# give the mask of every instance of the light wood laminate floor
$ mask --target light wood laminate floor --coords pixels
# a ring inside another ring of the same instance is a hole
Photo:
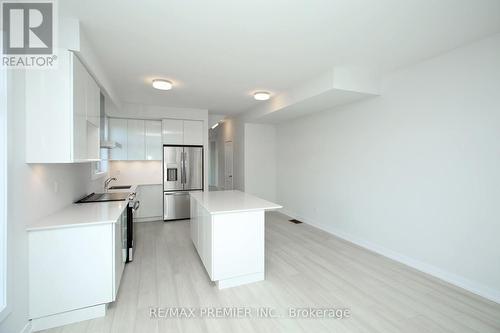
[[[211,283],[189,238],[189,225],[188,221],[137,223],[137,248],[134,262],[126,265],[117,301],[109,307],[106,317],[44,331],[52,333],[95,333],[216,332],[452,332],[500,332],[500,305],[489,301],[366,250],[305,224],[293,224],[287,221],[287,217],[277,213],[268,213],[266,219],[266,281],[220,291]],[[149,307],[177,307],[270,307],[285,315],[281,318],[265,319],[149,319]],[[352,312],[349,319],[290,319],[286,315],[288,307],[307,307],[348,308]]]

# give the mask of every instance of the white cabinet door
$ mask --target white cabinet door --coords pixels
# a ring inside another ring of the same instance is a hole
[[[113,241],[113,224],[101,224],[82,227],[53,229],[29,232],[28,236],[29,264],[29,318],[37,318],[111,302],[113,301],[114,252]]]
[[[90,74],[86,71],[86,96],[87,122],[86,126],[87,134],[87,159],[94,160],[100,159],[100,89]]]
[[[145,120],[128,119],[128,128],[127,132],[128,144],[128,160],[145,160]]]
[[[91,75],[86,70],[86,74],[87,110],[87,120],[96,127],[100,127],[100,89],[99,87]]]
[[[193,243],[196,248],[198,249],[198,225],[199,227],[198,220],[198,202],[190,197],[190,221],[189,219],[191,238]]]
[[[113,296],[115,301],[117,295],[123,271],[125,266],[126,256],[126,252],[123,251],[124,245],[124,240],[126,240],[126,235],[123,234],[127,231],[123,227],[126,222],[126,216],[124,212],[113,226],[114,228],[114,275]]]
[[[140,206],[138,210],[134,213],[134,218],[141,219],[145,218],[149,219],[154,218],[162,219],[163,211],[163,189],[162,185],[141,185],[138,189],[136,199],[140,202]]]
[[[163,144],[183,144],[183,120],[169,119],[164,119],[162,122],[162,130]]]
[[[87,88],[87,77],[88,73],[83,65],[77,57],[73,55],[73,160],[78,161],[87,160],[87,98],[86,94]]]
[[[57,68],[46,70],[29,70],[25,71],[26,130],[26,142],[25,146],[27,163],[69,163],[73,162],[74,143],[71,139],[73,135],[73,109],[69,107],[73,105],[73,62],[74,56],[72,52],[59,50]]]
[[[73,52],[66,50],[59,50],[58,68],[48,71],[32,71],[26,72],[26,91],[25,95],[26,107],[26,162],[31,163],[69,163],[89,161],[99,159],[100,145],[99,125],[100,126],[99,88],[83,64]]]
[[[191,120],[184,120],[183,123],[183,143],[186,145],[203,145],[203,121]]]
[[[97,84],[79,59],[73,55],[73,131],[74,143],[73,158],[75,161],[96,160],[100,159],[100,90]]]
[[[145,150],[146,148],[145,156],[146,160],[162,160],[162,125],[161,121],[154,121],[146,120],[145,123]]]
[[[128,160],[128,150],[127,127],[127,119],[111,118],[109,120],[109,139],[118,143],[122,147],[117,147],[110,150],[110,160]]]
[[[197,245],[198,243],[197,249],[199,253],[201,259],[204,264],[206,261],[206,253],[205,249],[206,249],[204,234],[206,231],[206,226],[204,222],[205,222],[203,216],[204,212],[203,211],[204,209],[200,206],[202,205],[197,205],[198,208],[197,213],[197,233],[198,231],[197,240]]]

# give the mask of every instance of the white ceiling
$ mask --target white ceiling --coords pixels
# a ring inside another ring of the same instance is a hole
[[[210,113],[236,114],[259,104],[250,97],[254,90],[264,90],[279,93],[337,65],[365,66],[383,72],[423,60],[463,44],[500,31],[500,0],[258,0],[246,1],[224,0],[140,0],[105,1],[101,0],[59,0],[59,9],[63,15],[80,18],[83,30],[92,43],[121,101],[157,105],[209,109]],[[166,92],[156,91],[149,86],[151,78],[166,78],[174,81],[174,90]]]

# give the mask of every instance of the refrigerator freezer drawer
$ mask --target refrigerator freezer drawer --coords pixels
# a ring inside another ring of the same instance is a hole
[[[164,192],[164,220],[188,219],[190,216],[190,199],[189,192]]]

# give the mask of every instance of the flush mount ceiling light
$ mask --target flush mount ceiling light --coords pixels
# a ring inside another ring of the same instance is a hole
[[[269,99],[270,97],[270,93],[268,92],[264,92],[260,91],[262,92],[255,92],[254,94],[254,98],[255,100],[264,101]]]
[[[172,82],[168,81],[169,80],[158,79],[154,79],[152,82],[152,84],[153,88],[161,90],[168,90],[172,89]]]

